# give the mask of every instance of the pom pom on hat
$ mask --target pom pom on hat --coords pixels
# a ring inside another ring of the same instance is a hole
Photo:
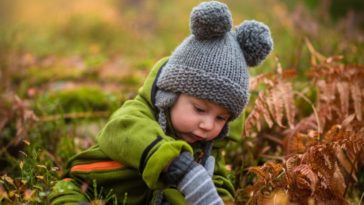
[[[273,48],[273,43],[270,32],[269,28],[264,24],[260,22],[253,20],[245,21],[237,27],[236,31],[237,39],[243,52],[246,61],[248,66],[253,67],[259,65],[267,56]]]
[[[230,12],[228,8],[225,4],[215,1],[210,1],[208,2],[204,2],[193,8],[190,19],[190,27],[192,34],[194,34],[197,39],[202,40],[206,40],[211,39],[217,37],[223,36],[225,33],[230,31],[232,26],[232,17]]]

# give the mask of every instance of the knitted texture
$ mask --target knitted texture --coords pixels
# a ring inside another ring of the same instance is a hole
[[[176,185],[183,177],[186,173],[192,169],[194,164],[194,159],[190,153],[188,152],[183,152],[176,158],[175,158],[169,166],[169,167],[167,171],[164,175],[164,178],[168,184]]]
[[[177,187],[185,196],[186,201],[190,205],[210,205],[223,204],[222,200],[219,196],[210,176],[203,166],[197,165],[191,170],[186,174],[177,186]]]
[[[165,72],[161,74],[158,80],[157,85],[160,89],[176,93],[183,93],[204,99],[212,101],[228,109],[232,113],[232,118],[236,118],[240,113],[248,101],[249,93],[248,94],[249,77],[244,57],[239,45],[232,33],[227,33],[224,37],[212,40],[198,41],[192,35],[188,38],[176,49],[164,68]]]
[[[197,163],[189,152],[182,152],[178,157],[173,160],[168,169],[167,172],[163,174],[164,179],[166,180],[168,184],[177,185],[178,189],[185,195],[185,198],[188,202],[188,204],[221,204],[221,200],[217,193],[215,186],[213,183],[211,178],[214,172],[215,160],[214,156],[209,156],[206,161],[205,165],[203,167]]]
[[[212,177],[214,172],[215,162],[215,157],[210,155],[207,159],[204,166],[210,176]]]
[[[191,17],[190,24],[191,31],[197,38],[202,40],[205,39],[210,39],[216,37],[222,36],[231,29],[232,25],[232,19],[230,11],[226,5],[216,1],[212,1],[208,3],[203,3],[193,9],[191,13]]]
[[[261,57],[266,56],[271,52],[273,46],[273,42],[270,36],[271,36],[269,28],[264,24],[260,22],[253,20],[245,21],[239,26],[238,26],[236,31],[237,35],[237,39],[242,48],[248,66],[255,66],[260,64],[264,58]]]
[[[158,108],[159,110],[158,117],[158,121],[162,129],[166,132],[168,123],[167,120],[167,116],[166,114],[169,108],[173,105],[177,98],[177,95],[174,93],[170,92],[166,92],[162,90],[158,90],[156,93],[156,95],[155,100],[156,98],[155,104]]]
[[[273,44],[268,27],[261,23],[254,23],[242,24],[237,30],[237,32],[231,31],[232,19],[230,12],[225,4],[215,1],[203,2],[192,10],[190,26],[192,35],[188,36],[176,49],[165,66],[157,82],[158,88],[166,92],[187,94],[214,102],[226,108],[231,114],[230,120],[237,118],[247,103],[249,98],[248,85],[249,87],[249,80],[248,65],[254,66],[262,62],[271,51]]]

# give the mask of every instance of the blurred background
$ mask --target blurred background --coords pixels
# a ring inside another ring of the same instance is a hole
[[[38,201],[45,197],[51,185],[62,173],[62,168],[69,157],[93,144],[97,133],[105,123],[111,112],[119,107],[125,100],[133,97],[154,63],[161,58],[169,55],[182,40],[189,35],[189,17],[191,9],[202,1],[184,0],[100,0],[96,1],[82,0],[73,1],[55,0],[0,0],[0,174],[31,181],[27,184],[38,185]],[[275,45],[273,53],[260,67],[251,70],[252,76],[273,71],[278,60],[284,69],[293,69],[299,74],[310,68],[310,54],[305,42],[306,38],[320,54],[327,56],[343,55],[344,62],[352,64],[364,64],[364,0],[294,0],[225,0],[232,13],[234,26],[239,24],[245,19],[255,19],[263,22],[270,26]],[[298,85],[306,78],[303,74],[296,79]]]
[[[79,85],[94,84],[101,81],[106,90],[120,92],[120,85],[128,94],[130,86],[139,85],[155,61],[170,54],[173,50],[189,33],[189,15],[192,7],[201,1],[188,0],[183,2],[171,0],[151,1],[139,0],[106,0],[94,1],[80,0],[76,1],[46,0],[29,1],[23,0],[1,0],[0,5],[0,45],[1,91],[11,91],[22,97],[35,97],[39,93]],[[353,63],[363,63],[363,55],[364,2],[359,0],[324,0],[320,1],[310,0],[291,1],[287,0],[254,0],[237,1],[227,0],[226,2],[232,11],[234,24],[237,25],[246,19],[256,19],[264,22],[270,26],[275,44],[274,52],[264,65],[258,69],[252,70],[253,74],[271,69],[274,58],[278,57],[284,67],[293,67],[299,71],[306,69],[310,64],[303,38],[308,38],[322,55],[344,55],[346,61]]]
[[[161,57],[169,55],[173,50],[189,33],[189,15],[192,7],[201,1],[181,1],[111,0],[90,1],[84,0],[73,1],[49,0],[39,0],[30,2],[25,0],[2,0],[0,4],[0,42],[1,90],[13,90],[21,97],[37,93],[40,84],[43,89],[56,89],[67,85],[59,82],[71,80],[75,83],[89,83],[101,81],[112,90],[115,86],[126,85],[139,85],[150,67]],[[274,53],[262,67],[253,73],[259,73],[263,70],[271,68],[271,60],[278,57],[284,67],[293,67],[298,70],[307,69],[309,57],[303,39],[308,38],[319,52],[326,56],[335,55],[344,55],[346,60],[352,63],[360,63],[364,61],[361,57],[363,53],[364,2],[359,0],[324,0],[320,1],[310,0],[291,1],[287,0],[254,0],[237,1],[227,0],[226,2],[232,11],[234,24],[238,26],[244,19],[256,19],[264,22],[270,26],[275,44]],[[119,88],[115,89],[120,92]]]

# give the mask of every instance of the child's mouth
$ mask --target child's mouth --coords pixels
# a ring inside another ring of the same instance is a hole
[[[193,143],[197,141],[201,141],[205,140],[204,138],[194,134],[190,133],[182,133],[178,135],[180,136],[179,137],[190,143]]]
[[[204,138],[197,135],[191,134],[190,134],[193,138],[199,140],[197,141],[201,141],[205,139]]]

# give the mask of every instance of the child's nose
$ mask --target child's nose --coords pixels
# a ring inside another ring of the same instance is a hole
[[[211,117],[207,117],[203,119],[200,123],[200,128],[204,130],[207,130],[208,131],[213,129],[214,123],[214,119],[210,118]]]

